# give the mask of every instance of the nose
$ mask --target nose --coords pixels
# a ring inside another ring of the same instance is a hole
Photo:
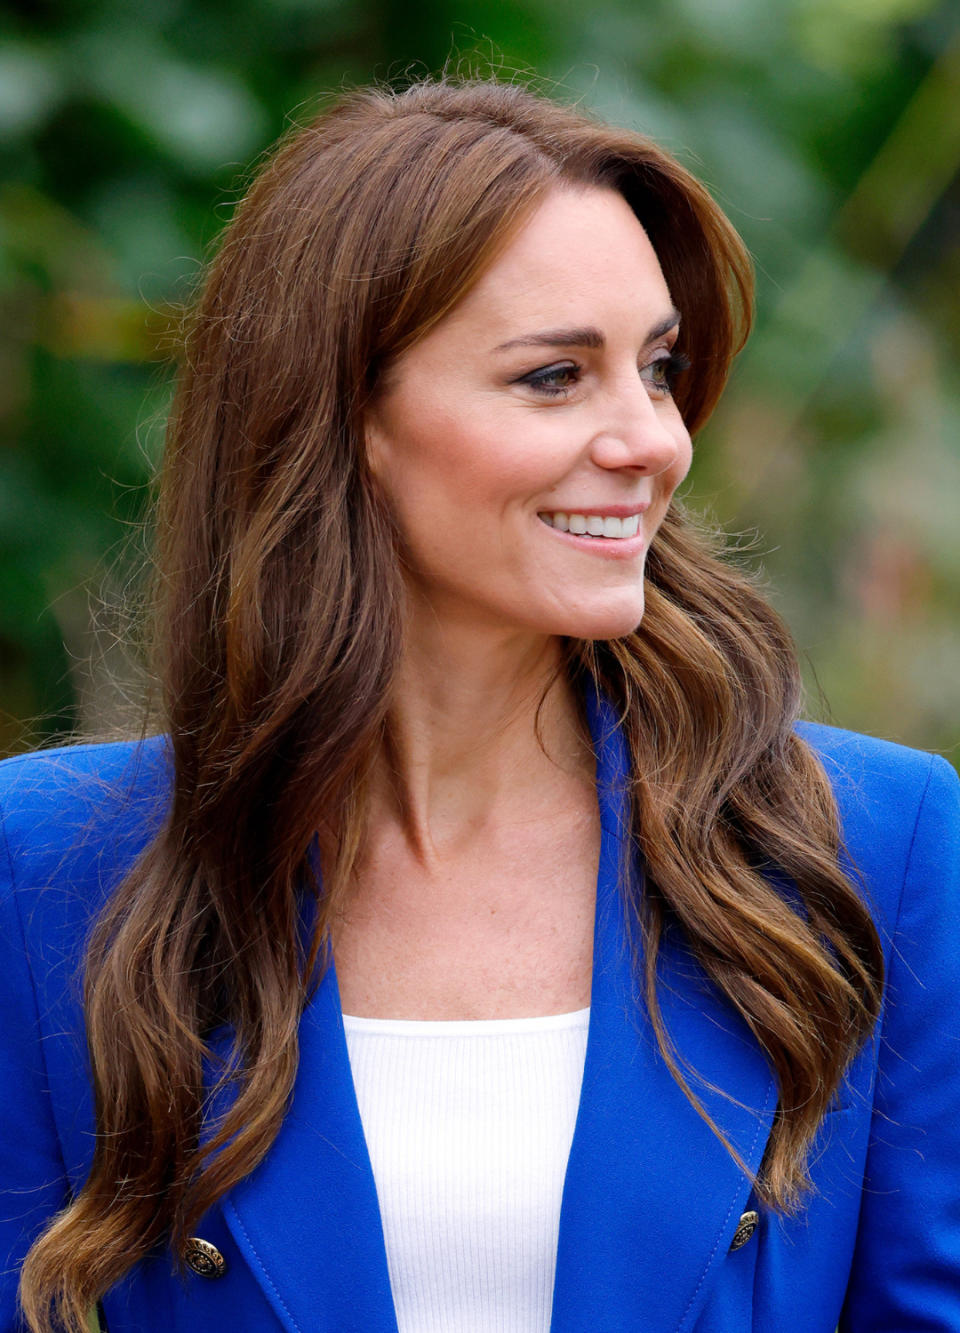
[[[610,470],[630,468],[642,475],[654,476],[671,468],[689,448],[689,436],[678,411],[669,398],[654,399],[638,378],[632,384],[623,386],[608,398],[603,420],[591,442],[591,458],[598,466]]]

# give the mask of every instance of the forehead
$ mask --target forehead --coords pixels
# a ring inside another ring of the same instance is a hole
[[[464,336],[481,336],[500,341],[544,325],[565,322],[596,325],[611,335],[634,326],[646,329],[671,309],[671,297],[656,255],[640,222],[620,193],[612,189],[561,187],[552,191],[534,210],[463,299],[430,333],[427,339],[458,339]]]

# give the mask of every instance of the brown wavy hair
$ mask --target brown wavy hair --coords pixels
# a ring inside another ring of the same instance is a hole
[[[32,1247],[20,1289],[30,1329],[49,1333],[55,1322],[82,1333],[85,1311],[149,1249],[166,1241],[178,1255],[199,1217],[264,1158],[281,1125],[297,1073],[299,1017],[328,956],[328,922],[342,900],[362,836],[367,775],[381,738],[402,633],[397,527],[364,462],[363,411],[385,367],[449,312],[546,193],[561,183],[619,189],[649,234],[683,320],[679,349],[693,365],[675,391],[686,424],[693,433],[711,413],[751,321],[752,271],[742,243],[705,188],[651,141],[510,83],[445,79],[351,92],[283,141],[252,184],[222,242],[193,315],[169,431],[157,518],[156,660],[173,757],[173,800],[164,828],[113,894],[88,949],[84,995],[98,1129],[92,1170],[82,1190]],[[639,630],[615,641],[565,642],[570,681],[592,677],[620,710],[632,758],[633,840],[644,862],[642,981],[664,1059],[696,1101],[659,1016],[656,949],[666,928],[682,928],[705,971],[755,1033],[779,1082],[780,1103],[756,1191],[774,1209],[795,1208],[808,1184],[807,1149],[845,1068],[877,1017],[883,961],[871,917],[838,865],[838,821],[826,775],[793,728],[801,702],[797,664],[787,631],[750,581],[674,503],[649,552],[647,608]],[[202,1147],[209,1033],[224,1024],[235,1033],[231,1108]],[[309,868],[308,848],[317,834],[324,873],[323,894]],[[794,886],[788,899],[762,872],[773,866]]]

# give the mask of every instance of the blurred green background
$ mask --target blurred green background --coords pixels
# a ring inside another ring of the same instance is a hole
[[[483,0],[402,2],[398,0],[36,1],[4,6],[0,19],[0,748],[7,753],[69,728],[103,730],[129,690],[130,668],[114,637],[123,623],[97,605],[123,602],[137,566],[130,549],[162,440],[177,314],[257,155],[322,94],[356,82],[440,69],[451,54],[478,56],[504,72],[533,71],[614,120],[650,132],[707,182],[745,237],[759,268],[759,324],[715,419],[700,437],[689,497],[749,544],[802,648],[815,715],[958,757],[960,733],[960,444],[960,9],[954,0]]]

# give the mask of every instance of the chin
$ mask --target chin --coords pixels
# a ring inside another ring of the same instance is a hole
[[[633,598],[628,604],[617,606],[588,606],[572,608],[562,616],[562,626],[554,629],[553,633],[575,639],[601,640],[622,638],[634,632],[642,620],[644,609],[643,601]]]

